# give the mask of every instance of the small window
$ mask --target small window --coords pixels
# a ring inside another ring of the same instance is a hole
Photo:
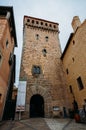
[[[40,39],[39,38],[39,34],[36,34],[36,40]]]
[[[48,36],[45,37],[46,41],[47,43],[49,38],[48,37]]]
[[[2,94],[0,92],[0,102],[1,100]]]
[[[69,87],[70,91],[70,93],[74,93],[73,92],[71,84]]]
[[[0,67],[2,63],[2,55],[0,51]]]
[[[69,71],[67,67],[66,72],[68,75],[69,73]]]
[[[54,28],[56,28],[56,25],[54,25]]]
[[[43,22],[41,22],[41,25],[43,25]]]
[[[73,63],[74,61],[74,56],[72,59]]]
[[[0,53],[0,64],[2,60],[2,55]]]
[[[13,59],[13,54],[11,52],[9,58],[8,62],[11,67]]]
[[[79,90],[82,90],[84,88],[80,75],[77,79],[77,83],[78,83]]]
[[[8,48],[9,44],[8,39],[6,42],[6,48]]]
[[[30,19],[27,19],[27,22],[30,22]]]
[[[32,68],[32,74],[36,76],[39,76],[37,75],[41,74],[41,70],[40,66],[35,66],[35,64]]]
[[[48,26],[47,22],[46,24],[45,22],[45,26]]]
[[[73,44],[74,46],[75,42],[73,39]]]
[[[36,20],[36,24],[39,24],[38,20],[37,22]]]
[[[47,53],[46,49],[43,49],[42,52],[44,57],[45,57]]]
[[[33,25],[34,24],[34,20],[32,20]]]
[[[51,26],[53,25],[49,24],[50,27],[53,27]]]

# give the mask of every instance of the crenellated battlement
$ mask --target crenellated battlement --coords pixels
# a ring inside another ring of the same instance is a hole
[[[37,28],[45,30],[43,29],[48,30],[49,30],[57,32],[59,32],[58,24],[59,25],[58,23],[57,23],[45,20],[32,17],[28,16],[24,16],[24,26],[27,25],[28,26]]]

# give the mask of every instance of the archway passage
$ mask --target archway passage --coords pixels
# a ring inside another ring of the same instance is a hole
[[[38,94],[35,94],[37,95],[33,95],[31,98],[30,103],[30,117],[44,117],[44,100],[42,96]]]

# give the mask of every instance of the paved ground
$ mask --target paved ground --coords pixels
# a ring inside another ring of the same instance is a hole
[[[86,124],[77,123],[73,120],[69,119],[60,119],[54,118],[56,119],[50,118],[31,118],[27,120],[15,121],[9,121],[5,122],[1,125],[0,126],[0,130],[86,130]]]
[[[63,130],[86,130],[86,124],[79,123],[75,123],[74,119],[73,121],[72,119],[71,123],[69,123],[66,127],[65,126]]]

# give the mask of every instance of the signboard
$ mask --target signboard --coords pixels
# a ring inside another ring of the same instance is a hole
[[[60,110],[61,109],[57,106],[53,106],[53,110],[56,111]]]
[[[26,81],[19,81],[18,91],[17,98],[16,108],[16,112],[21,111],[25,111],[25,105],[26,91]]]

